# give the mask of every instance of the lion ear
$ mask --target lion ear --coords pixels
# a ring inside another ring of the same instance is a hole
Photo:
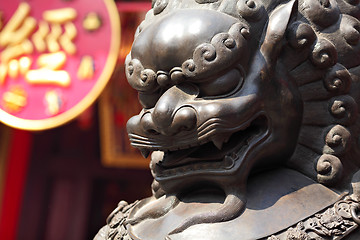
[[[280,50],[280,46],[292,14],[297,6],[297,0],[290,0],[290,1],[277,7],[270,15],[268,24],[264,40],[261,47],[261,51],[265,58],[272,60],[276,60]]]

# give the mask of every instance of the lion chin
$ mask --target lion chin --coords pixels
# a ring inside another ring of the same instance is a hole
[[[127,128],[131,145],[139,149],[145,158],[151,155],[150,167],[154,180],[152,186],[153,196],[139,202],[125,211],[127,215],[125,224],[129,235],[136,239],[137,234],[152,228],[152,220],[161,231],[166,231],[164,237],[168,239],[190,228],[202,224],[232,222],[241,217],[248,205],[249,179],[260,172],[266,175],[267,170],[282,167],[294,169],[297,173],[289,173],[290,178],[298,179],[299,174],[322,186],[317,188],[319,192],[324,192],[324,203],[335,196],[332,192],[326,195],[329,186],[341,193],[349,183],[352,175],[360,168],[360,151],[353,139],[360,133],[360,122],[357,118],[360,95],[354,89],[359,87],[360,61],[359,45],[360,13],[348,0],[346,4],[341,0],[320,1],[310,0],[270,1],[238,1],[234,6],[232,1],[212,1],[196,0],[196,3],[161,0],[157,1],[139,28],[131,51],[126,59],[126,74],[129,84],[138,91],[143,110],[128,121]],[[352,179],[353,199],[360,199],[359,172]],[[190,211],[186,204],[199,201],[199,209]],[[168,223],[161,225],[167,216],[170,221],[174,220],[175,224]],[[156,234],[150,231],[149,239],[157,239]]]

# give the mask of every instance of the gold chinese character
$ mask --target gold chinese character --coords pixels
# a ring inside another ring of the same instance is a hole
[[[30,58],[23,56],[25,57],[21,57],[19,61],[20,74],[25,75],[29,70],[32,62]]]
[[[46,44],[45,39],[49,32],[49,28],[48,23],[47,23],[44,21],[40,21],[39,24],[38,30],[33,34],[32,39],[33,42],[37,51],[40,52],[44,52],[47,48]]]
[[[0,58],[1,62],[5,63],[5,64],[9,62],[11,60],[19,57],[25,54],[31,54],[33,51],[33,46],[29,40],[26,40],[21,43],[16,45],[12,45],[6,48],[0,54]]]
[[[98,14],[94,12],[89,12],[85,17],[83,21],[83,28],[87,30],[88,31],[94,31],[100,28],[102,24],[102,22],[99,15]]]
[[[47,21],[48,22],[58,24],[63,24],[67,22],[73,21],[77,16],[77,13],[75,9],[71,8],[61,8],[63,9],[48,10],[43,13],[43,19]]]
[[[77,33],[77,31],[75,25],[72,23],[70,22],[65,24],[65,32],[60,38],[60,44],[61,46],[64,50],[66,52],[69,54],[74,55],[76,52],[76,47],[74,43],[72,42],[75,37],[76,37]]]
[[[27,67],[23,68],[17,58],[21,57],[22,55],[29,54],[33,53],[33,45],[28,39],[36,27],[36,20],[29,16],[30,12],[30,5],[25,2],[21,2],[13,15],[7,23],[0,32],[0,47],[4,48],[0,53],[0,84],[4,83],[7,76],[8,75],[13,78],[17,77],[19,73],[23,73]],[[22,62],[24,65],[24,60]]]
[[[71,55],[76,54],[76,45],[72,42],[77,35],[77,31],[75,25],[71,22],[76,18],[77,14],[76,9],[70,8],[64,8],[62,9],[48,10],[43,13],[43,19],[49,23],[51,30],[49,34],[46,39],[47,47],[50,52],[56,52],[60,50],[60,45],[63,50],[67,53]],[[65,30],[63,34],[61,26],[64,26]]]
[[[2,104],[7,111],[12,112],[19,112],[27,103],[27,95],[25,90],[20,86],[14,86],[8,91],[3,94],[2,100]]]
[[[49,52],[56,52],[60,50],[60,46],[58,42],[59,37],[61,36],[62,30],[61,26],[58,24],[52,24],[50,28],[51,28],[50,34],[48,34],[46,38],[47,46]]]
[[[83,79],[90,79],[93,77],[94,73],[94,61],[92,57],[90,56],[84,56],[83,58],[82,56],[81,62],[78,69],[77,76],[78,78],[82,80]]]
[[[45,101],[47,105],[47,114],[51,115],[55,115],[59,113],[61,108],[63,104],[63,102],[59,94],[54,90],[49,90],[51,91],[47,91],[45,95]]]
[[[0,15],[0,48],[4,48],[0,53],[0,85],[4,84],[6,77],[17,78],[20,74],[25,76],[27,82],[33,84],[53,84],[65,87],[69,86],[71,81],[69,73],[61,69],[64,65],[66,61],[66,53],[72,55],[76,53],[76,46],[73,41],[77,35],[77,30],[73,22],[77,16],[77,11],[72,8],[65,8],[43,11],[43,20],[39,21],[39,27],[34,34],[37,23],[35,19],[29,16],[31,8],[29,4],[25,2],[21,2],[13,15],[4,27],[1,30],[2,19]],[[34,49],[41,53],[48,51],[50,54],[43,54],[38,58],[37,63],[40,69],[30,69],[32,63],[30,58],[23,55],[28,55],[33,53]],[[28,39],[31,37],[32,42]]]
[[[14,59],[13,59],[9,62],[8,67],[8,73],[11,78],[16,78],[18,77],[19,69],[19,64],[18,60]]]
[[[30,9],[30,5],[25,2],[21,2],[19,6],[14,14],[8,22],[0,33],[0,47],[5,47],[9,45],[9,44],[14,45],[20,43],[26,39],[32,33],[36,26],[36,19],[29,17]]]
[[[61,86],[66,87],[70,85],[71,81],[70,75],[65,70],[60,70],[66,62],[66,57],[65,53],[60,51],[55,53],[43,54],[37,59],[37,64],[41,69],[31,70],[26,73],[25,78],[28,83],[35,84],[53,84]]]
[[[0,46],[5,48],[0,54],[0,60],[5,64],[11,60],[20,56],[24,54],[29,54],[33,52],[33,47],[31,43],[28,38],[34,30],[36,26],[36,19],[29,17],[30,7],[28,3],[22,2],[17,9],[14,14],[8,22],[4,27],[0,33]]]

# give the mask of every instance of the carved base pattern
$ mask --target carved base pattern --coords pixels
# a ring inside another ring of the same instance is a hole
[[[357,228],[359,223],[359,219],[357,215],[357,210],[359,209],[360,205],[359,203],[347,197],[346,199],[338,201],[334,205],[311,217],[305,220],[298,223],[295,227],[291,227],[285,231],[285,239],[283,234],[279,234],[283,237],[271,236],[266,240],[301,240],[324,239],[341,239]]]
[[[318,213],[303,221],[301,221],[294,226],[277,235],[273,235],[267,238],[267,240],[308,240],[327,239],[332,240],[341,239],[347,236],[348,234],[356,229],[360,223],[360,220],[357,212],[360,210],[360,203],[348,197],[337,202],[332,206]],[[117,208],[111,213],[107,219],[107,226],[103,229],[105,238],[95,237],[96,240],[133,240],[128,234],[126,221],[132,208],[139,202],[137,201],[131,204],[124,201],[120,201]]]
[[[133,202],[135,203],[129,204],[124,201],[120,201],[117,208],[108,216],[107,221],[107,226],[108,226],[105,238],[107,240],[132,240],[132,239],[128,234],[127,228],[126,225],[126,221],[130,212],[130,210],[139,202],[137,201]]]

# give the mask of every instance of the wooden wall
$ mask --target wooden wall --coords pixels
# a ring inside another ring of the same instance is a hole
[[[56,129],[35,133],[33,137],[33,146],[24,195],[24,199],[21,209],[20,219],[17,231],[17,239],[22,240],[83,240],[92,239],[96,233],[105,223],[106,217],[116,206],[121,199],[130,202],[150,195],[150,186],[152,179],[148,170],[123,169],[115,168],[106,168],[101,165],[100,157],[98,125],[96,121],[87,129],[80,129],[76,120],[68,124]]]

